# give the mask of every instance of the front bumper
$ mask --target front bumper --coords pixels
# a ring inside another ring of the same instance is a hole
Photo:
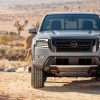
[[[71,65],[63,66],[55,65],[51,65],[49,69],[49,70],[53,75],[61,77],[63,76],[64,77],[90,77],[88,76],[93,77],[94,77],[99,74],[97,73],[100,73],[100,69],[99,66],[95,65]],[[99,67],[99,71],[98,69]]]
[[[100,47],[97,52],[92,53],[86,52],[88,53],[71,53],[73,52],[69,53],[70,52],[66,53],[58,53],[50,51],[50,50],[51,49],[47,48],[36,47],[35,50],[34,58],[35,57],[33,60],[33,64],[41,67],[44,71],[52,73],[51,74],[46,76],[63,77],[94,77],[98,75],[99,72],[100,74]],[[72,63],[74,64],[72,65],[52,65],[52,60],[53,62],[55,58],[58,58],[56,57],[61,57],[59,58],[65,57],[71,60],[69,61]],[[83,58],[88,59],[88,58],[93,60],[93,63],[90,65],[79,65],[75,62],[77,62],[79,58]],[[96,72],[92,72],[92,70],[94,71]],[[54,71],[54,73],[51,72]],[[74,62],[76,63],[73,63]]]
[[[97,52],[89,53],[90,52],[84,53],[80,52],[82,53],[77,53],[67,52],[69,53],[65,52],[67,53],[63,52],[65,53],[53,52],[48,48],[35,47],[35,54],[34,55],[33,64],[45,67],[48,66],[49,66],[50,62],[51,61],[53,57],[66,57],[70,58],[68,57],[77,58],[93,58],[96,65],[100,65],[100,47]]]

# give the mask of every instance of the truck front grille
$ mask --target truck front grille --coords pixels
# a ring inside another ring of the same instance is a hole
[[[93,51],[93,47],[95,44],[95,40],[93,39],[53,39],[52,42],[53,47],[54,45],[54,50],[57,52],[92,52]]]

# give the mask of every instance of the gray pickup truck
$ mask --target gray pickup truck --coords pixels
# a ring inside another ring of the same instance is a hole
[[[44,87],[44,83],[45,83],[47,77],[94,77],[97,79],[95,80],[100,80],[100,17],[98,14],[92,13],[72,12],[69,13],[65,12],[58,12],[56,13],[50,13],[45,16],[36,35],[33,39],[32,44],[32,56],[33,64],[31,72],[31,83],[32,87],[36,88],[40,88]],[[36,33],[36,32],[35,28],[30,28],[29,31],[31,33]]]

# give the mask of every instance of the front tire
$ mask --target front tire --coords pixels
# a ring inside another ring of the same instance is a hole
[[[43,88],[44,86],[45,78],[44,75],[45,77],[44,72],[45,71],[41,70],[43,69],[37,66],[33,65],[32,69],[31,70],[31,84],[33,88]]]

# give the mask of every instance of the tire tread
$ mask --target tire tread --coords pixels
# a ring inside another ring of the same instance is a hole
[[[45,83],[44,77],[44,73],[42,69],[40,67],[33,65],[31,72],[31,84],[33,88],[43,88],[44,86],[44,81]]]

